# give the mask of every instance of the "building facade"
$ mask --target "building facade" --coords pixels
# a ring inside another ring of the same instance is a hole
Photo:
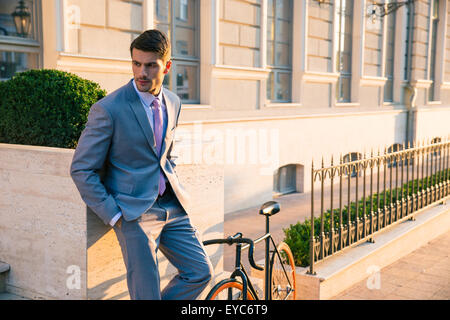
[[[183,102],[180,126],[177,132],[177,145],[173,152],[177,155],[179,164],[219,165],[224,171],[224,209],[226,213],[258,205],[280,194],[292,192],[309,192],[311,183],[310,174],[313,158],[315,167],[320,166],[323,156],[326,164],[339,162],[340,157],[349,161],[354,154],[366,155],[426,139],[447,139],[449,134],[450,106],[450,5],[447,0],[392,1],[388,0],[155,0],[2,0],[0,4],[0,79],[6,80],[18,72],[32,68],[50,68],[68,71],[97,82],[110,93],[132,79],[129,46],[132,40],[144,30],[157,28],[168,33],[171,39],[173,67],[164,85],[178,94]],[[19,5],[30,15],[30,19],[23,16],[24,29],[15,24]]]

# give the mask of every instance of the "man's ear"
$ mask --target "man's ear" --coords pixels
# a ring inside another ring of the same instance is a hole
[[[169,71],[171,67],[172,63],[172,62],[170,59],[168,62],[167,60],[166,66],[164,72],[164,74],[167,74]]]

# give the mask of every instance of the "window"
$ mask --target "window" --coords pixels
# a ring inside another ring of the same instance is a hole
[[[267,23],[267,66],[270,70],[267,86],[267,99],[270,101],[283,102],[287,102],[291,101],[291,83],[292,65],[291,61],[292,41],[292,12],[293,4],[292,0],[268,0]]]
[[[344,155],[343,159],[343,163],[347,163],[357,161],[361,159],[362,159],[362,154],[357,152],[354,152]],[[355,177],[357,176],[356,172],[356,168],[352,166],[351,169],[350,177]],[[360,171],[358,176],[361,176],[361,172]],[[347,176],[349,174],[348,170],[347,172]]]
[[[29,69],[35,69],[39,67],[39,63],[38,54],[28,53],[24,52],[6,51],[0,51],[0,81],[4,81],[9,79],[17,73],[25,71]]]
[[[38,41],[37,6],[36,1],[28,0],[23,1],[11,0],[2,0],[0,3],[0,81],[8,80],[16,73],[39,67],[40,55],[40,46]]]
[[[350,102],[351,82],[352,35],[353,0],[335,0],[336,8],[336,40],[335,44],[336,66],[336,70],[340,75],[337,84],[337,95],[336,95],[338,102]]]
[[[439,0],[433,0],[432,3],[431,28],[430,30],[431,36],[430,61],[429,78],[432,82],[430,87],[428,91],[428,101],[435,101],[435,80],[436,58],[436,50],[437,38],[439,18]]]
[[[403,75],[404,80],[409,80],[410,75],[409,74],[410,58],[408,54],[409,50],[410,42],[410,35],[411,29],[410,22],[410,13],[409,6],[406,6],[406,9],[405,9],[407,13],[406,18],[407,23],[406,24],[406,40],[405,44],[404,65],[404,77]]]
[[[387,154],[398,152],[403,150],[403,145],[399,143],[396,143],[392,145],[387,149]],[[393,159],[391,164],[391,158],[388,158],[387,160],[388,168],[395,167],[397,167],[397,159]],[[400,161],[400,165],[402,165],[402,164]]]
[[[432,139],[430,144],[435,144],[443,142],[441,141],[443,140],[439,137],[436,137]]]
[[[432,139],[430,144],[437,144],[442,142],[442,139],[440,137],[436,137]],[[440,149],[439,151],[435,151],[433,154],[433,156],[440,156]]]
[[[285,194],[296,192],[303,193],[304,167],[303,165],[295,164],[290,164],[279,168],[275,173],[274,178],[274,192],[278,193]]]
[[[385,65],[385,76],[387,80],[384,87],[384,102],[393,102],[393,84],[394,68],[394,64],[395,28],[396,21],[395,14],[390,14],[385,17],[387,25],[386,27],[387,31]]]
[[[164,80],[164,86],[177,93],[184,103],[199,103],[199,35],[199,0],[155,0],[155,27],[164,32],[170,37],[172,49],[172,66],[171,70]]]

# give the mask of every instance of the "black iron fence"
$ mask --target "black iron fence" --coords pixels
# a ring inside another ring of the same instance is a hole
[[[371,152],[370,157],[358,154],[356,160],[345,163],[341,155],[339,165],[333,165],[333,158],[329,167],[324,167],[324,160],[320,169],[315,169],[313,163],[311,173],[311,195],[310,268],[309,272],[314,274],[314,264],[331,256],[335,253],[363,242],[373,240],[373,235],[387,227],[391,226],[407,219],[414,220],[414,216],[421,211],[437,203],[445,200],[450,194],[450,180],[449,157],[450,141],[442,142],[434,141],[411,146],[390,150],[385,149],[383,154]],[[320,182],[320,202],[314,199],[314,188],[316,182]],[[315,217],[315,205],[320,207],[320,216]],[[329,203],[325,204],[325,198]]]

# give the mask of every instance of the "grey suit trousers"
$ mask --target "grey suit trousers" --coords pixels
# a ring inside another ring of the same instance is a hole
[[[122,218],[115,224],[114,230],[120,244],[127,271],[127,284],[131,300],[170,300],[174,299],[191,300],[196,299],[206,287],[212,277],[213,269],[210,261],[198,236],[197,230],[192,226],[188,216],[175,196],[169,184],[167,184],[167,189],[163,196],[159,196],[153,207],[136,220],[127,221]],[[160,277],[158,269],[157,253],[159,249],[173,266],[177,267],[178,273],[161,292]]]

